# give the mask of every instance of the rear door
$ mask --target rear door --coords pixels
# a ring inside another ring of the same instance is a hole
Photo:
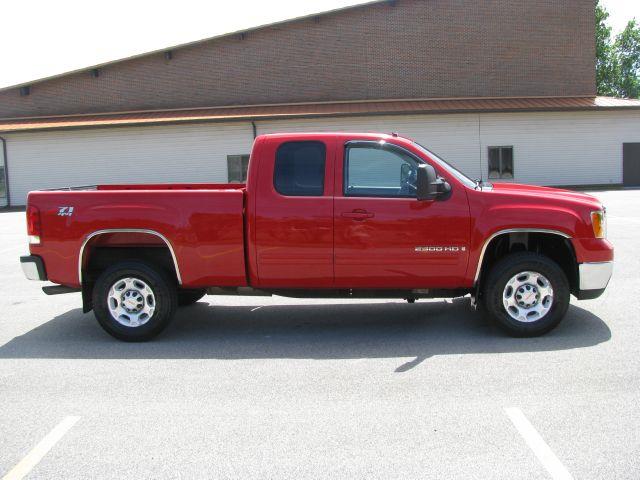
[[[334,142],[326,137],[310,136],[290,141],[276,137],[269,140],[264,146],[258,174],[255,226],[255,240],[258,286],[277,288],[331,287],[333,283],[333,218]]]
[[[385,142],[353,141],[336,147],[335,224],[335,272],[336,286],[354,288],[452,288],[459,286],[466,272],[468,257],[470,218],[467,196],[463,186],[455,185],[448,197],[430,201],[417,201],[415,188],[416,166],[423,161],[407,150]]]

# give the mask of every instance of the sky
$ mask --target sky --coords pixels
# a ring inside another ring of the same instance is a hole
[[[179,0],[52,0],[2,0],[3,6],[0,16],[0,88],[30,81],[146,52],[256,26],[366,2],[361,0]],[[609,22],[615,32],[622,30],[629,19],[636,17],[640,22],[640,0],[601,0],[610,13]]]
[[[602,5],[606,8],[610,15],[608,22],[612,29],[612,34],[617,34],[625,28],[629,20],[635,18],[638,23],[640,23],[640,0],[601,0]]]

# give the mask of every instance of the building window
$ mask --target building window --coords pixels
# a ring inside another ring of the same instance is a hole
[[[489,179],[514,179],[513,150],[513,146],[501,146],[499,147],[488,147],[488,154],[489,162],[488,160]]]
[[[324,184],[326,148],[324,143],[316,141],[285,142],[277,149],[274,171],[274,187],[277,192],[286,196],[322,196],[324,192]]]
[[[347,146],[345,158],[345,168],[344,191],[345,196],[384,197],[416,197],[416,183],[418,162],[409,155],[403,152],[385,149],[378,146],[358,146]]]
[[[249,155],[227,155],[228,175],[228,183],[246,183],[247,176],[247,172],[249,161]]]

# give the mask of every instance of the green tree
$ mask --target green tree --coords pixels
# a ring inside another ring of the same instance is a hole
[[[611,28],[606,24],[609,14],[599,1],[596,2],[595,18],[596,22],[596,76],[597,94],[604,95],[608,96],[617,94],[613,81],[614,77],[613,55],[613,51],[611,39]]]
[[[595,13],[596,31],[596,76],[597,94],[602,95],[630,98],[640,98],[640,27],[635,20],[629,21],[625,29],[612,40],[611,29],[606,22],[609,14],[603,6],[597,0]]]
[[[629,98],[640,98],[640,27],[634,19],[628,22],[626,27],[616,38],[614,46],[616,60],[615,65],[618,95]]]

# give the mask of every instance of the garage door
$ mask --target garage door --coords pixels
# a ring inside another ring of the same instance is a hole
[[[640,186],[640,143],[623,143],[623,184],[626,186]]]
[[[222,124],[190,125],[102,129],[13,134],[6,136],[9,168],[9,184],[12,205],[24,205],[28,191],[39,189],[70,186],[118,183],[222,182],[227,182],[227,155],[249,154],[253,140],[252,126],[247,123]]]
[[[5,157],[4,152],[5,152],[3,139],[0,139],[0,208],[7,206],[7,184],[6,180]]]

